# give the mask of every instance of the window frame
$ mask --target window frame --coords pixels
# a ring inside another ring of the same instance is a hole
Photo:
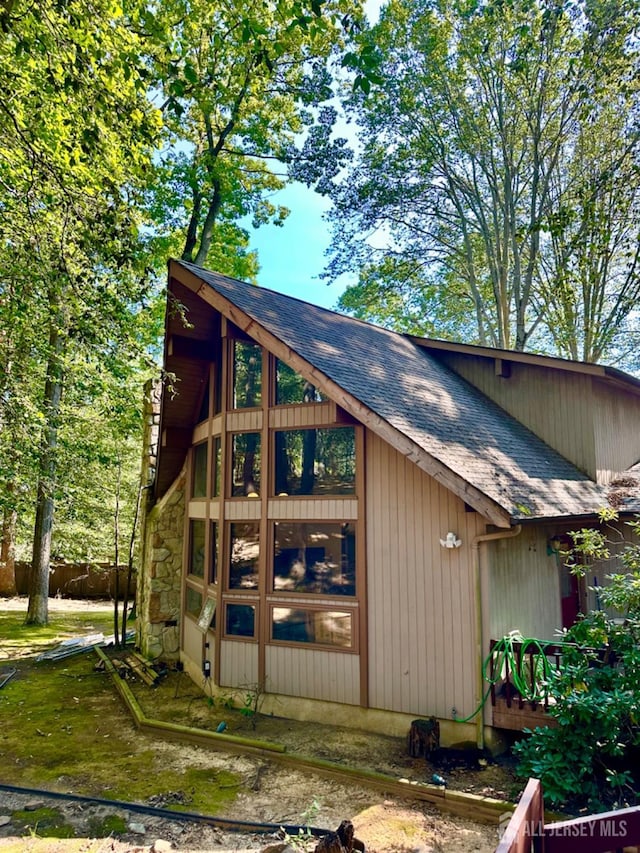
[[[297,604],[293,607],[294,602],[288,601],[269,601],[267,605],[267,635],[266,644],[281,647],[339,653],[344,654],[359,654],[359,608],[350,606],[340,608],[327,604],[316,603],[310,604],[306,602]],[[277,639],[273,638],[274,612],[278,608],[308,611],[315,613],[341,612],[349,615],[351,620],[351,643],[349,647],[336,646],[325,643]]]
[[[360,580],[358,568],[359,538],[359,525],[357,519],[288,519],[278,518],[268,520],[267,556],[266,589],[267,596],[275,596],[295,601],[304,598],[317,598],[337,603],[343,602],[350,606],[359,601],[358,587]],[[344,594],[303,590],[274,589],[276,575],[275,568],[276,534],[278,524],[289,525],[333,525],[337,527],[347,524],[353,527],[354,562],[353,566],[354,584],[354,594]]]
[[[244,597],[234,597],[232,598],[225,598],[222,603],[223,618],[222,622],[222,626],[218,626],[218,631],[222,639],[232,641],[258,644],[260,637],[259,623],[260,605],[259,599],[251,599]],[[228,619],[228,608],[231,606],[242,606],[253,607],[254,615],[253,635],[233,634],[228,633],[227,629]]]

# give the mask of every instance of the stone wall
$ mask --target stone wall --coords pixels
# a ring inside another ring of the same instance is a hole
[[[154,507],[151,498],[156,468],[159,433],[161,382],[149,383],[145,389],[145,426],[142,474],[146,489],[147,498],[144,502],[141,530],[141,574],[138,580],[137,595],[138,630],[137,643],[143,654],[152,659],[176,660],[179,656],[181,593],[185,503],[185,490],[186,476],[183,470],[165,496]]]
[[[142,575],[139,584],[140,593],[138,602],[139,644],[143,654],[152,659],[177,659],[179,655],[181,592],[185,506],[185,486],[186,478],[183,472],[163,499],[147,514]]]

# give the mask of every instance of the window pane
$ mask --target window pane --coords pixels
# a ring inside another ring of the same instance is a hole
[[[311,643],[341,648],[352,648],[352,616],[349,612],[333,611],[319,611],[307,609],[294,609],[277,607],[272,610],[272,639],[290,642]]]
[[[275,432],[275,449],[276,495],[296,495],[353,494],[355,490],[355,431],[353,427],[292,430]]]
[[[229,584],[229,589],[254,589],[258,588],[259,536],[259,523],[230,523],[230,546],[231,550]]]
[[[190,520],[190,541],[189,564],[189,573],[203,579],[204,575],[205,539],[205,520]]]
[[[209,416],[209,402],[210,398],[208,377],[207,382],[204,394],[202,399],[200,408],[198,416],[198,423],[207,420]]]
[[[226,635],[252,637],[255,635],[255,606],[242,604],[227,604],[226,611]]]
[[[211,542],[211,559],[209,583],[213,584],[217,583],[217,579],[219,556],[219,530],[218,523],[214,521],[215,522],[211,522],[210,532]]]
[[[219,497],[221,494],[221,441],[220,437],[213,438],[213,474],[212,493],[214,497]]]
[[[239,408],[256,407],[261,405],[262,355],[262,350],[259,345],[240,341],[234,341],[234,391],[233,408]]]
[[[196,617],[199,617],[202,609],[202,605],[203,597],[201,593],[188,586],[186,588],[186,598],[185,602],[186,612]]]
[[[328,595],[343,595],[352,596],[356,594],[355,524],[346,523],[281,523],[275,523],[274,550],[274,568],[273,591],[290,591]]]
[[[281,361],[277,360],[276,369],[276,405],[286,404],[319,402],[328,399],[322,392]]]
[[[253,433],[241,433],[233,435],[232,458],[232,496],[258,497],[260,489],[261,437],[259,432]]]
[[[207,459],[207,442],[194,446],[193,455],[193,470],[192,493],[192,498],[199,498],[206,497]]]

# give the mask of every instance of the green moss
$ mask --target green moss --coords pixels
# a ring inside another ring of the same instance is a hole
[[[127,825],[125,820],[119,816],[114,814],[108,815],[101,819],[97,818],[91,818],[89,822],[89,830],[92,837],[96,837],[103,838],[111,836],[119,836],[123,834],[127,831]]]
[[[32,834],[40,837],[61,838],[75,838],[75,832],[73,827],[65,822],[64,816],[56,809],[43,807],[32,811],[17,811],[12,814],[12,821],[22,834]]]

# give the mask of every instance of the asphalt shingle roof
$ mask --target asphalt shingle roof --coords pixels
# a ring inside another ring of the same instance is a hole
[[[469,383],[405,336],[275,292],[237,281],[185,262],[178,262],[222,295],[351,395],[434,458],[507,511],[514,520],[588,515],[607,505],[607,489],[597,484]]]

